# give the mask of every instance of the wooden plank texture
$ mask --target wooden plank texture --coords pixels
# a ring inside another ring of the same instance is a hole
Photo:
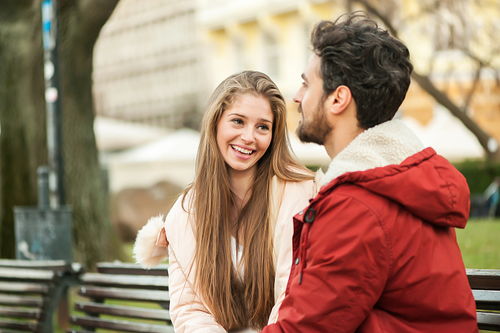
[[[90,314],[103,314],[126,317],[133,318],[155,320],[161,320],[169,323],[171,319],[168,310],[146,308],[142,307],[125,306],[97,303],[93,303],[89,302],[87,303],[76,303],[75,308],[76,310]]]
[[[168,290],[168,277],[164,276],[131,275],[119,274],[86,273],[81,276],[81,281],[87,284],[105,285],[122,286],[132,287],[147,288],[158,290]]]
[[[15,268],[10,268],[0,267],[0,277],[4,280],[8,279],[11,280],[36,281],[51,281],[55,280],[57,276],[55,272],[48,270],[33,269]]]
[[[500,270],[496,269],[467,269],[467,276],[472,289],[481,289],[496,290],[500,290]]]
[[[50,289],[47,284],[41,283],[34,283],[12,282],[0,282],[0,292],[19,293],[32,294],[47,294]]]
[[[25,306],[40,307],[42,306],[44,302],[42,297],[32,296],[14,295],[10,295],[0,294],[0,304],[4,305],[17,306]]]
[[[137,332],[160,333],[174,333],[173,327],[169,326],[159,325],[140,323],[130,322],[121,320],[105,319],[86,317],[72,316],[72,322],[84,328],[88,327],[115,330],[122,332]]]
[[[146,269],[142,268],[139,264],[130,263],[110,262],[103,263],[97,263],[97,270],[99,273],[118,274],[143,275],[151,275],[168,276],[168,265],[159,265],[150,269]]]
[[[160,291],[140,289],[115,288],[105,287],[84,286],[80,288],[79,293],[81,296],[98,299],[104,299],[102,298],[113,299],[118,299],[134,301],[157,302],[169,302],[169,293],[166,291]]]
[[[0,306],[0,317],[20,318],[39,319],[41,318],[41,313],[40,309],[36,308],[13,307],[8,307]]]

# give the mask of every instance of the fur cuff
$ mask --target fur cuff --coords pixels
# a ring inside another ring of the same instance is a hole
[[[138,263],[145,268],[151,268],[158,265],[168,255],[167,248],[158,244],[158,240],[161,233],[165,238],[165,234],[162,232],[164,225],[164,216],[160,215],[155,217],[150,218],[146,224],[138,231],[133,250],[133,254],[136,261]]]

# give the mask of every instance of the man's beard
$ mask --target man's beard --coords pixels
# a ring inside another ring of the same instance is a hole
[[[307,120],[305,119],[303,111],[301,105],[299,105],[299,111],[302,115],[302,120],[297,128],[296,133],[298,137],[301,141],[306,143],[308,142],[315,143],[320,145],[324,145],[325,138],[329,134],[332,129],[328,124],[326,118],[324,110],[322,106],[318,106],[311,116],[311,119]]]

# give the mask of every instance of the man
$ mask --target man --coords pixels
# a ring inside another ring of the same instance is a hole
[[[303,75],[303,83],[295,98],[302,116],[298,131],[301,140],[324,145],[332,161],[321,183],[320,191],[307,208],[295,216],[294,260],[285,298],[281,306],[277,323],[264,327],[263,333],[286,332],[322,332],[326,333],[349,332],[390,333],[419,332],[477,332],[475,305],[453,228],[465,226],[469,211],[469,191],[464,177],[448,162],[431,148],[424,148],[418,139],[398,120],[392,120],[407,93],[412,69],[407,48],[401,43],[364,16],[352,15],[334,22],[324,21],[316,26],[311,37],[314,52]]]

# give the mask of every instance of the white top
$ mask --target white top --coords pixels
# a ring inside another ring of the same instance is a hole
[[[241,261],[243,253],[243,246],[240,244],[238,245],[235,237],[231,237],[231,252],[233,264],[241,280],[244,276],[244,265],[242,265]]]

